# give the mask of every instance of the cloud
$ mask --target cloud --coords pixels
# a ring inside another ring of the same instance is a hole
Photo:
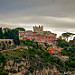
[[[33,29],[31,28],[35,25],[39,26],[37,25],[42,25],[44,26],[44,30],[49,30],[53,32],[65,32],[69,31],[71,32],[75,32],[74,28],[75,30],[75,0],[5,0],[7,1],[3,0],[0,0],[0,27],[11,27],[9,28],[23,27],[27,29]]]
[[[20,24],[23,28],[26,24],[26,27],[29,23],[32,27],[34,24],[37,25],[35,24],[39,25],[40,24],[46,27],[55,28],[59,29],[57,28],[63,29],[61,28],[70,29],[74,29],[75,27],[75,19],[73,18],[65,18],[61,17],[63,18],[57,17],[43,16],[25,16],[27,17],[15,18],[11,18],[13,19],[8,18],[7,20],[7,18],[2,21],[0,21],[0,24],[4,24],[8,25],[9,23],[10,26],[13,25],[19,26]]]

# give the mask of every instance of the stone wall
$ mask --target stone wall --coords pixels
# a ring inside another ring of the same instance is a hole
[[[3,47],[7,48],[7,47],[15,45],[14,44],[13,39],[0,39],[0,49],[4,48]]]

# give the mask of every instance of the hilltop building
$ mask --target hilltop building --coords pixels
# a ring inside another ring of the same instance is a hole
[[[43,31],[43,26],[39,27],[41,26],[37,27],[36,26],[34,27],[33,28],[34,31],[19,31],[19,39],[22,40],[27,40],[28,39],[32,41],[32,39],[35,43],[36,41],[41,44],[44,43],[48,43],[50,45],[51,44],[55,44],[57,39],[56,38],[57,34],[52,33],[49,31]]]
[[[34,33],[35,32],[42,33],[43,31],[43,26],[38,25],[40,26],[39,27],[35,26],[33,26]]]

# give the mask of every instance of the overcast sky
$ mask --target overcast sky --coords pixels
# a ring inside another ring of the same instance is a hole
[[[58,34],[59,35],[63,32],[73,32],[74,34],[75,30],[75,0],[0,0],[0,27],[11,27],[9,28],[23,27],[27,30],[32,30],[33,26],[37,25],[36,26],[42,25],[43,27],[44,25],[44,30],[47,30]]]

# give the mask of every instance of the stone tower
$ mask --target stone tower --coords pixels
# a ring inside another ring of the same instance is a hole
[[[39,33],[43,32],[43,26],[38,25],[40,26],[39,27],[35,26],[33,26],[33,28],[34,32],[38,32]]]

